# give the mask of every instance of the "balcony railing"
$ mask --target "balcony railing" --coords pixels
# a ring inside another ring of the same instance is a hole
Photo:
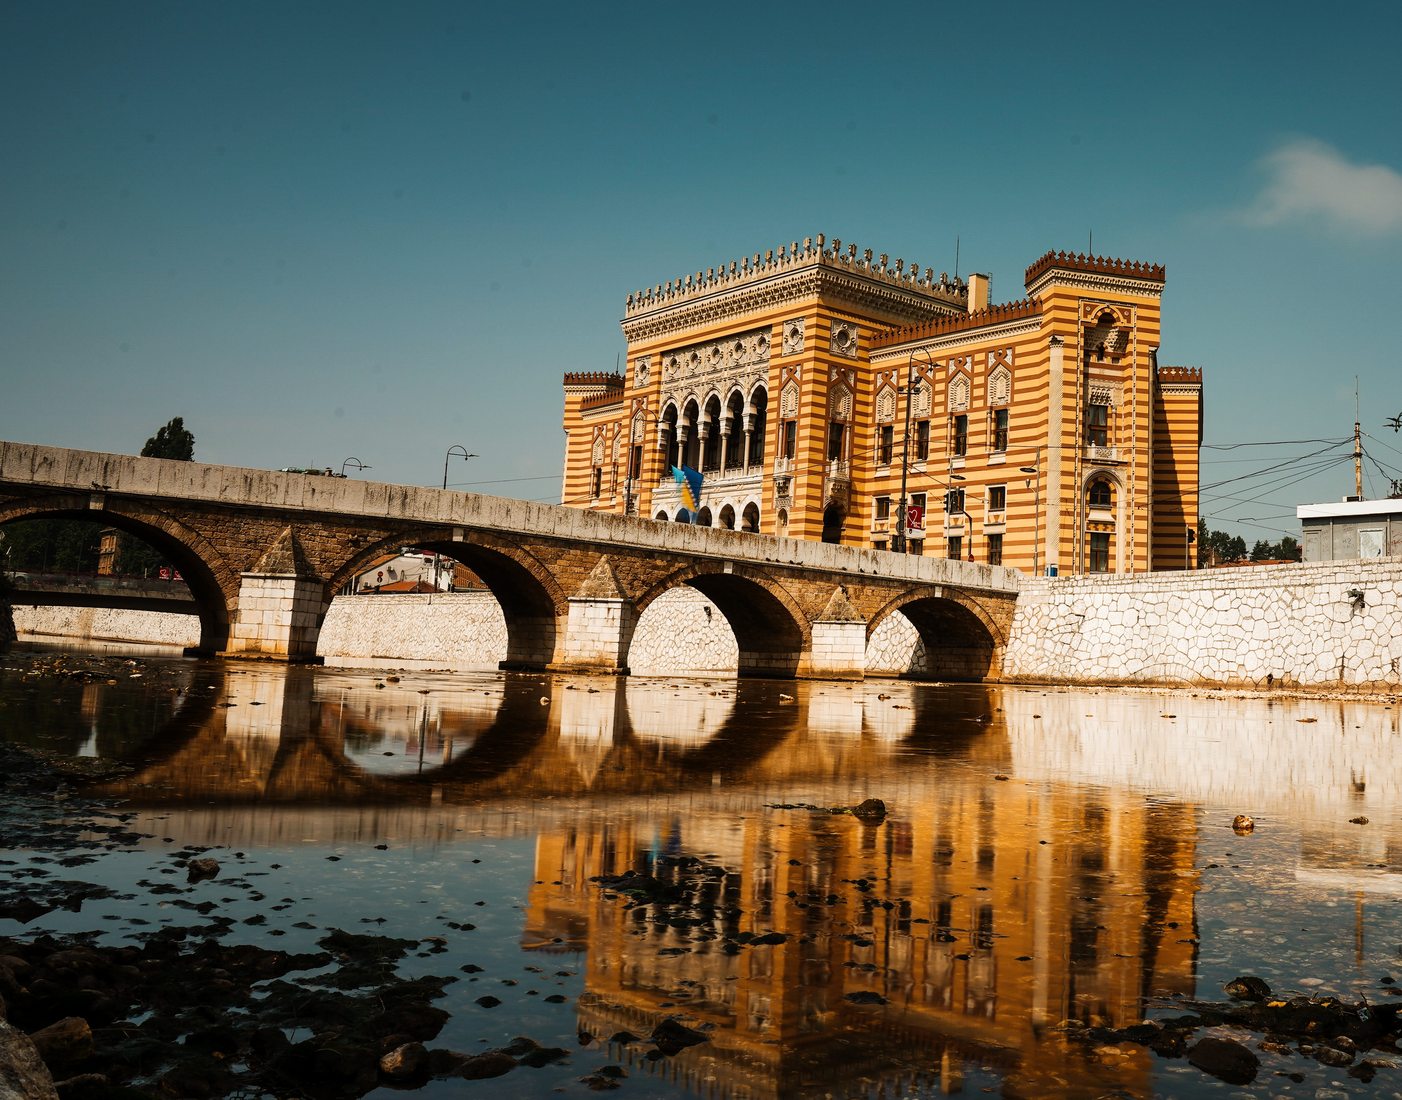
[[[1119,447],[1088,444],[1085,447],[1085,458],[1090,461],[1104,463],[1114,463],[1122,461]]]

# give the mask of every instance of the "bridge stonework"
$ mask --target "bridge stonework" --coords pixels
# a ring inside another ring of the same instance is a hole
[[[28,518],[78,518],[117,527],[151,544],[179,568],[199,609],[202,652],[290,661],[313,660],[329,601],[376,555],[408,545],[443,553],[466,563],[495,594],[508,628],[505,667],[627,672],[628,648],[639,616],[656,598],[685,584],[700,591],[720,609],[736,635],[740,675],[860,678],[864,671],[866,640],[885,618],[899,610],[914,624],[940,678],[997,677],[1018,591],[1018,574],[1001,568],[649,521],[466,493],[0,442],[0,525]]]

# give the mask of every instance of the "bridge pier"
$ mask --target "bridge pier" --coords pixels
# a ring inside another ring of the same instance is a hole
[[[844,589],[838,586],[822,613],[812,624],[810,649],[800,673],[814,678],[860,680],[865,676],[867,620],[853,608]]]
[[[570,597],[567,623],[559,660],[552,665],[552,669],[628,674],[627,655],[639,615],[632,601],[621,598]]]
[[[318,637],[323,616],[324,586],[319,580],[284,574],[243,573],[241,581],[237,612],[230,626],[226,655],[297,662],[316,661]]]
[[[597,563],[581,585],[577,594],[569,598],[564,635],[554,668],[628,675],[627,655],[639,617],[635,604],[625,596],[606,554]]]

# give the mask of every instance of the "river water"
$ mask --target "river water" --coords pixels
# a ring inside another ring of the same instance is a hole
[[[1378,702],[873,681],[855,684],[319,669],[142,656],[94,680],[34,674],[54,653],[23,649],[0,657],[0,737],[21,745],[127,762],[131,773],[102,787],[144,838],[71,873],[117,894],[20,924],[0,917],[0,937],[90,931],[113,943],[188,916],[168,895],[142,889],[182,848],[209,847],[257,890],[217,881],[189,885],[184,900],[209,900],[234,921],[227,938],[305,952],[331,927],[431,942],[401,966],[406,974],[455,975],[440,1005],[452,1014],[433,1046],[478,1053],[525,1035],[570,1057],[488,1082],[431,1082],[418,1095],[540,1096],[589,1092],[582,1079],[616,1065],[620,1096],[818,1097],[980,1095],[1019,1097],[1402,1096],[1402,1072],[1376,1051],[1371,1082],[1298,1052],[1262,1050],[1255,1081],[1235,1086],[1134,1043],[1075,1040],[1065,1021],[1117,1028],[1183,1014],[1185,1000],[1225,1001],[1224,982],[1251,973],[1288,995],[1388,1002],[1402,976],[1402,737],[1399,708]],[[668,1016],[706,1033],[708,1041],[666,1057],[645,1042],[609,1042],[622,1031],[643,1037]],[[628,871],[675,887],[663,903],[616,878]],[[55,852],[3,850],[13,875],[48,862]],[[883,799],[880,823],[830,810]],[[1254,818],[1254,833],[1233,832],[1236,814]]]

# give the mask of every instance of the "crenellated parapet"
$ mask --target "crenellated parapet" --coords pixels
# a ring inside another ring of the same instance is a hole
[[[1203,375],[1202,368],[1181,366],[1162,366],[1157,369],[1157,379],[1162,384],[1201,384]]]
[[[1039,317],[1042,308],[1039,302],[1025,299],[1016,302],[994,305],[972,313],[932,319],[915,325],[889,330],[875,334],[872,340],[872,350],[958,333]]]
[[[1111,275],[1157,282],[1165,282],[1165,265],[1076,253],[1048,251],[1025,270],[1025,285],[1029,286],[1049,270],[1056,269]]]
[[[622,389],[624,381],[622,373],[594,371],[592,372],[565,372],[563,379],[564,386],[585,389]]]
[[[877,306],[897,319],[966,309],[969,287],[959,279],[912,261],[892,258],[822,234],[685,275],[627,295],[623,325],[630,340],[709,320],[712,313],[733,313],[749,307],[753,300],[770,303],[829,290],[853,303]]]

